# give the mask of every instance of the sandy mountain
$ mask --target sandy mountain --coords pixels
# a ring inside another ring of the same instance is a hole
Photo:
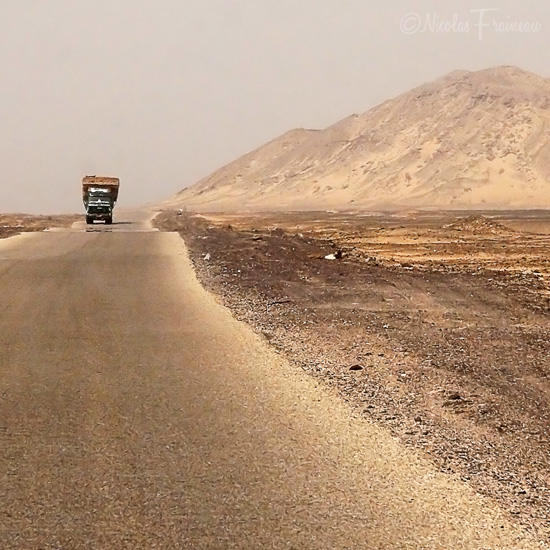
[[[550,207],[550,80],[512,67],[500,67],[476,72],[458,71],[392,99],[360,115],[353,115],[324,130],[293,130],[231,163],[173,197],[167,204],[199,211],[230,210],[277,210],[371,209],[417,207],[464,208],[509,208]]]

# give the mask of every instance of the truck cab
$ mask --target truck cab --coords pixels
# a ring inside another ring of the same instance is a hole
[[[86,176],[82,182],[83,201],[86,211],[86,224],[93,224],[95,220],[103,221],[107,224],[112,224],[113,218],[113,210],[118,197],[119,179],[110,177]]]

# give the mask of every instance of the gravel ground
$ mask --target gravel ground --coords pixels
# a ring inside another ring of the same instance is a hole
[[[222,216],[208,218],[166,211],[156,218],[159,229],[179,231],[186,242],[201,282],[227,305],[238,319],[246,321],[293,364],[334,388],[358,413],[385,427],[407,445],[423,451],[442,471],[458,475],[478,492],[495,500],[511,518],[550,542],[550,495],[549,458],[550,384],[548,380],[550,341],[550,313],[546,272],[548,238],[521,234],[477,217],[456,226],[456,219],[440,219],[419,231],[414,221],[399,227],[401,236],[361,248],[353,217],[336,220],[318,214],[313,231],[311,215],[268,216],[228,220]],[[437,237],[437,258],[418,259],[419,242],[410,247],[406,238],[421,239],[427,232]],[[380,235],[380,220],[371,221],[367,233]],[[324,258],[334,253],[334,261]]]
[[[48,230],[54,228],[65,228],[69,227],[76,221],[81,219],[82,215],[40,215],[18,214],[0,214],[0,238],[8,238],[26,232],[35,232]]]

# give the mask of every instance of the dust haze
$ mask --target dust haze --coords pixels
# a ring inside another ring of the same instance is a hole
[[[295,127],[324,128],[353,113],[360,113],[407,90],[457,69],[474,70],[510,64],[546,77],[550,76],[546,54],[549,44],[550,7],[535,1],[495,1],[489,7],[476,2],[397,1],[385,6],[366,1],[236,2],[198,2],[100,1],[0,2],[1,143],[0,211],[40,213],[80,212],[80,180],[84,174],[116,175],[123,183],[119,206],[126,207],[163,200],[248,151]],[[495,9],[487,18],[482,40],[476,27],[461,33],[456,25],[451,29],[402,29],[404,17],[411,12],[423,20],[476,22],[470,10]],[[488,24],[496,20],[538,23],[540,32],[498,32]]]

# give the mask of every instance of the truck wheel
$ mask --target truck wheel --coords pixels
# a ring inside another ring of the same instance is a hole
[[[86,219],[86,224],[93,224],[93,218],[89,216],[87,216]]]
[[[107,219],[106,217],[105,224],[111,225],[109,224],[112,224],[112,217],[108,217]]]

